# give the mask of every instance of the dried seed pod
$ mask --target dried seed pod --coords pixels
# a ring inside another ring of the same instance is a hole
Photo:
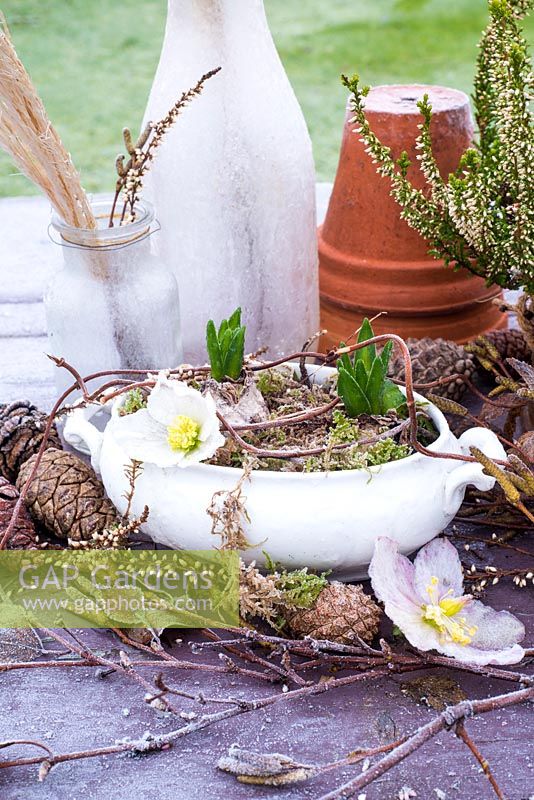
[[[433,403],[444,413],[452,414],[463,417],[467,416],[469,412],[467,408],[453,400],[432,393],[428,393],[427,398]]]
[[[123,631],[128,637],[131,640],[142,645],[149,646],[157,635],[154,632],[147,628],[124,628]]]
[[[473,445],[470,449],[470,453],[483,465],[485,474],[495,478],[503,490],[507,499],[512,505],[516,505],[520,500],[520,492],[513,483],[510,478],[510,474],[505,472],[496,464],[489,457]]]
[[[229,748],[228,755],[220,758],[217,765],[219,769],[235,776],[239,782],[244,783],[269,786],[287,786],[291,784],[307,780],[315,775],[318,770],[312,765],[301,764],[282,754],[274,753],[262,754],[242,748],[235,744]]]

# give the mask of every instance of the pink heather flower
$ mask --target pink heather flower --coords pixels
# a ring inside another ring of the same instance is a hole
[[[525,632],[523,624],[507,611],[497,611],[463,593],[463,572],[458,554],[454,546],[445,539],[435,539],[421,549],[412,563],[398,552],[398,543],[386,537],[382,537],[377,540],[369,572],[374,593],[384,603],[386,614],[401,630],[409,642],[421,651],[434,650],[463,662],[480,665],[493,664],[513,664],[522,660],[525,650],[517,643],[523,639]]]

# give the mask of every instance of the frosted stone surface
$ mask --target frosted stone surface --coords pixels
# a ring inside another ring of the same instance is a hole
[[[203,94],[187,108],[171,130],[155,158],[146,188],[162,227],[157,244],[179,283],[184,354],[187,361],[205,362],[205,325],[208,318],[220,321],[240,305],[247,328],[247,351],[267,344],[271,355],[288,353],[298,349],[319,326],[314,168],[311,145],[304,119],[272,41],[261,0],[170,0],[168,20],[162,54],[144,119],[159,120],[182,93],[209,70],[222,65],[222,71],[208,82]]]

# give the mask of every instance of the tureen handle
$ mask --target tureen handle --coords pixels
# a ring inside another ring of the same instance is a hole
[[[453,469],[446,477],[444,496],[444,509],[446,514],[456,514],[464,496],[467,486],[471,484],[482,491],[488,491],[492,489],[495,483],[495,478],[484,474],[482,465],[478,463],[463,463]],[[462,454],[470,456],[469,447],[475,446],[491,458],[506,460],[506,454],[497,436],[490,430],[480,427],[476,427],[468,430],[460,436],[459,441]]]
[[[103,434],[91,421],[92,417],[97,413],[102,410],[102,404],[91,404],[83,408],[74,409],[67,417],[63,432],[63,436],[67,443],[80,452],[91,457],[91,464],[96,473],[100,476],[100,455],[103,442]]]

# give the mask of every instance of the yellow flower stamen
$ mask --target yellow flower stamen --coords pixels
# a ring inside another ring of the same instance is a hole
[[[439,630],[442,640],[465,645],[470,643],[477,630],[476,626],[468,626],[464,617],[457,617],[453,619],[461,610],[469,600],[469,596],[457,597],[451,597],[452,590],[449,590],[441,599],[437,595],[438,578],[433,576],[427,589],[431,603],[422,606],[423,614],[423,619],[431,624]]]
[[[167,427],[168,436],[167,441],[172,450],[177,451],[182,451],[187,453],[195,449],[199,441],[201,427],[198,422],[190,417],[183,415],[177,415],[174,419],[171,425]]]

